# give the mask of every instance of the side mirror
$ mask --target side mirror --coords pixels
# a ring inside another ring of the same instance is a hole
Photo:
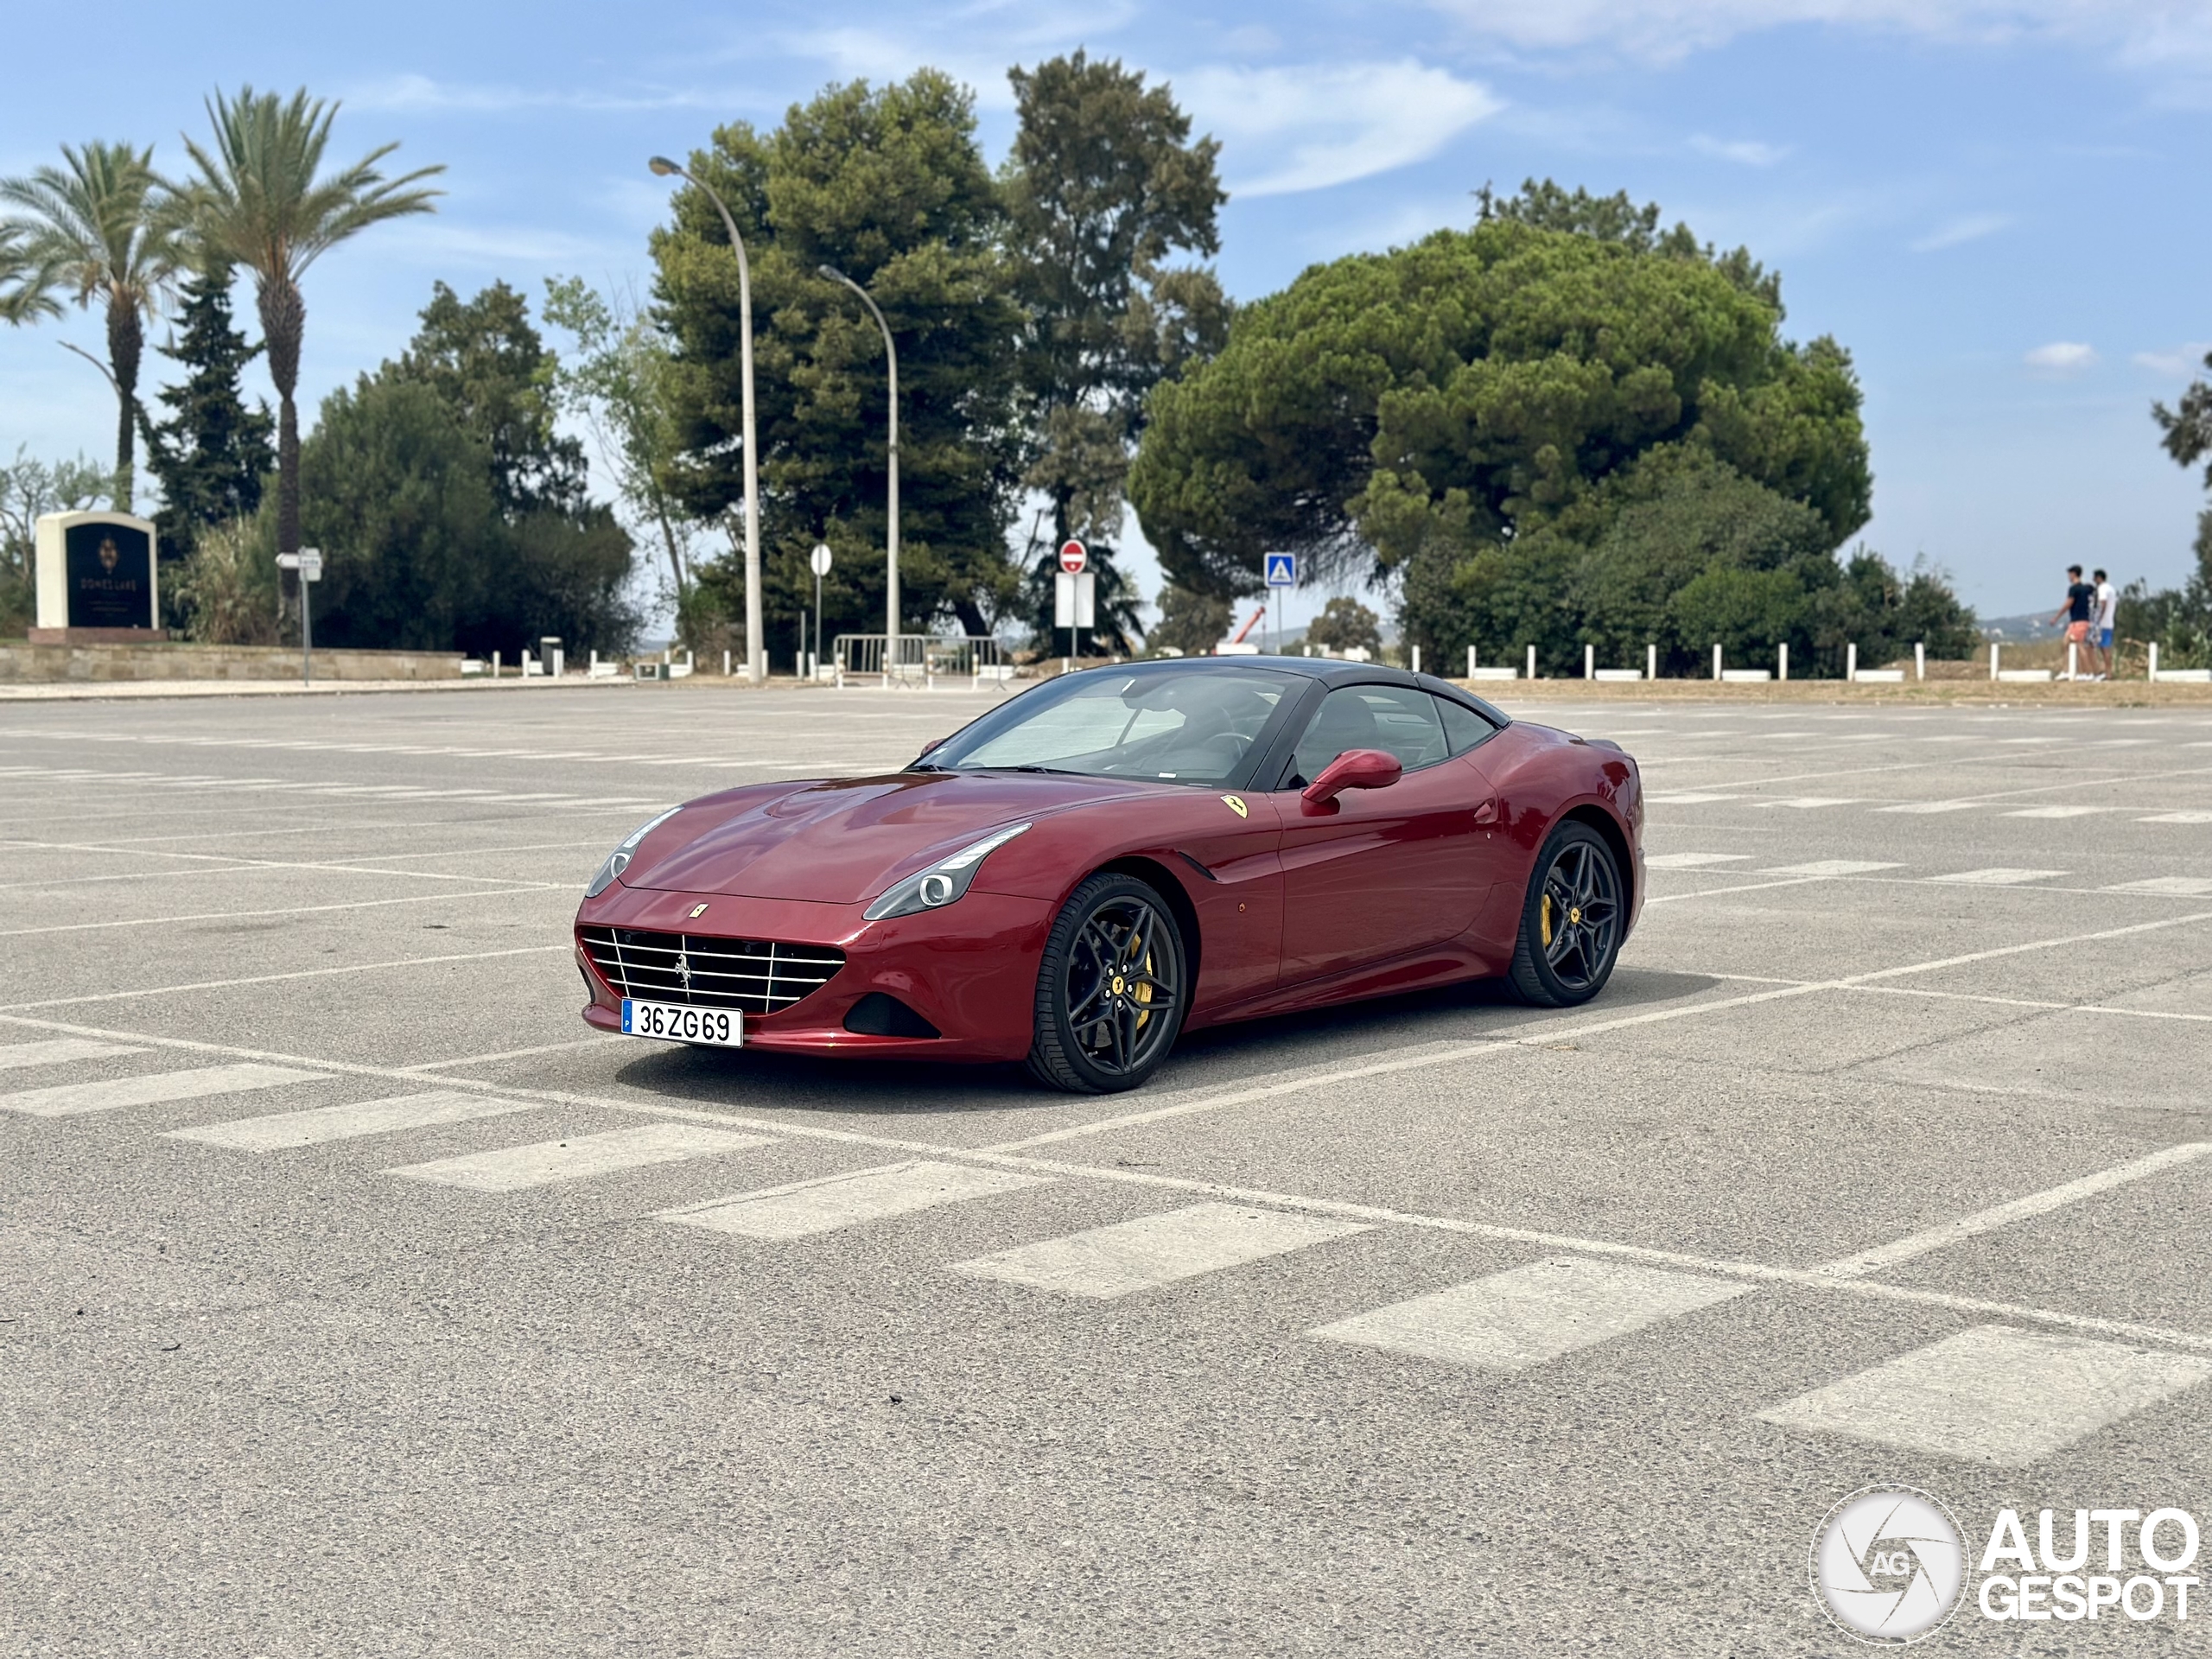
[[[942,746],[948,739],[933,739],[925,742],[922,747],[917,758],[927,755],[936,748]]]
[[[1342,753],[1302,792],[1303,810],[1316,813],[1335,810],[1336,798],[1346,789],[1379,789],[1395,785],[1402,775],[1402,763],[1394,755],[1376,749],[1357,749]]]

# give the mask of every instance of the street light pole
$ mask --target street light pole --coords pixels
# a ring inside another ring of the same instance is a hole
[[[745,487],[745,554],[747,679],[756,686],[766,678],[762,592],[763,579],[759,534],[759,502],[752,316],[748,264],[745,247],[728,208],[716,192],[669,159],[655,156],[648,162],[655,175],[680,177],[701,190],[715,207],[726,227],[737,261],[740,280],[741,363],[741,439]]]
[[[876,321],[886,344],[888,368],[889,409],[887,451],[888,493],[887,618],[887,652],[894,652],[900,630],[899,563],[899,495],[897,358],[893,334],[877,304],[861,285],[831,265],[818,266],[819,275],[848,287],[859,296]]]

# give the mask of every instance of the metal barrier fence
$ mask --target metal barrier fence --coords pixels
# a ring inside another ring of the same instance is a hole
[[[943,682],[977,690],[1009,683],[1014,674],[998,639],[987,636],[941,636],[920,634],[839,634],[835,640],[833,676],[837,687],[873,681],[882,687],[933,690]]]

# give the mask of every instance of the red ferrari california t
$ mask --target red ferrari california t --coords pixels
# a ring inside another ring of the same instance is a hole
[[[1603,988],[1643,898],[1643,802],[1637,766],[1617,746],[1517,721],[1441,679],[1336,660],[1241,657],[1153,661],[1060,676],[1003,702],[894,774],[731,788],[663,813],[621,842],[588,885],[575,936],[594,1027],[668,1040],[813,1053],[1026,1063],[1044,1084],[1081,1093],[1136,1088],[1161,1064],[1182,1030],[1477,978],[1500,976],[1527,1002],[1552,1007],[1585,1001]]]

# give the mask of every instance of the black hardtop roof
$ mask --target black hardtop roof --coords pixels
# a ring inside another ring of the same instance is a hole
[[[1229,656],[1211,655],[1147,659],[1080,671],[1090,673],[1192,670],[1223,671],[1256,668],[1299,676],[1328,684],[1391,684],[1423,689],[1470,706],[1502,728],[1510,722],[1510,717],[1471,691],[1435,677],[1378,664],[1301,656],[1238,654]]]

